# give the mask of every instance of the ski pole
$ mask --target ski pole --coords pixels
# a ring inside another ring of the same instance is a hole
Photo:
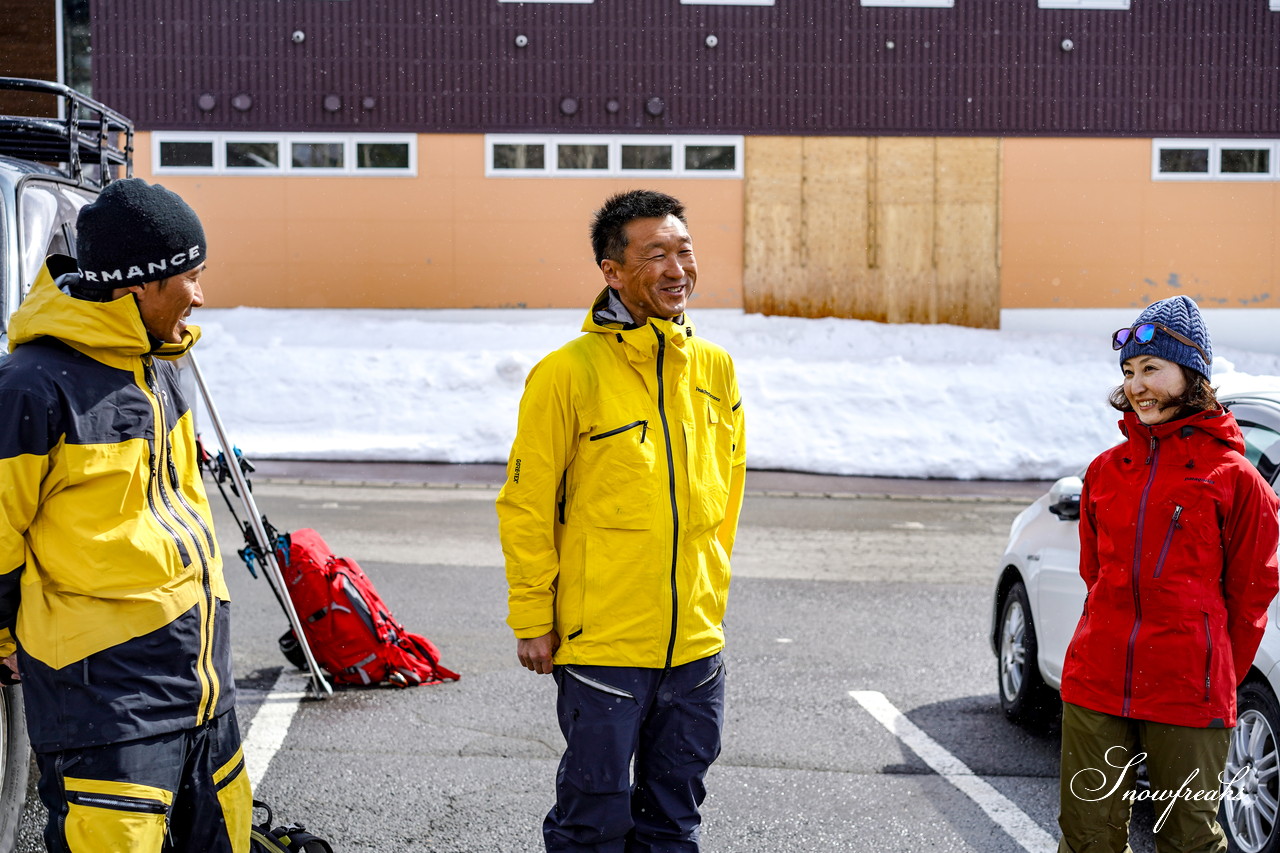
[[[332,689],[316,661],[307,641],[300,619],[287,592],[283,574],[276,559],[274,548],[268,537],[262,516],[258,509],[236,458],[234,447],[228,438],[200,369],[193,355],[189,351],[186,355],[225,457],[230,461],[227,466],[255,536],[261,545],[264,573],[278,591],[277,597],[281,604],[303,652],[311,674],[313,691],[320,699],[332,694]]]

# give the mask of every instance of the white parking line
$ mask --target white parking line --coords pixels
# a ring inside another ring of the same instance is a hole
[[[301,699],[305,696],[309,680],[309,675],[286,666],[252,720],[248,735],[244,738],[243,749],[248,776],[255,790],[264,777],[272,759],[282,746]]]
[[[1024,849],[1030,853],[1054,853],[1058,848],[1053,838],[1011,801],[974,773],[963,763],[910,721],[878,691],[850,691],[849,695],[914,752],[933,770],[976,803],[983,811]]]

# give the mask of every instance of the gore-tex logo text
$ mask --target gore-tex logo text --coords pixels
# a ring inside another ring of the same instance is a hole
[[[721,402],[721,398],[700,387],[695,387],[696,391],[705,395],[717,402]]]
[[[170,276],[169,269],[178,267],[190,260],[195,260],[201,256],[201,248],[197,245],[184,252],[178,252],[170,258],[164,258],[148,263],[145,273],[141,266],[133,265],[124,270],[82,270],[84,281],[102,283],[113,281],[139,280],[144,282],[159,280]]]

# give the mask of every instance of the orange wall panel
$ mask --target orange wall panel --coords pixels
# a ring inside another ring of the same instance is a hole
[[[210,265],[206,297],[210,306],[422,308],[511,307],[585,307],[604,284],[591,255],[588,232],[591,215],[610,193],[641,187],[670,192],[685,203],[701,271],[693,307],[742,307],[743,181],[729,179],[485,178],[483,137],[478,135],[420,135],[416,177],[152,175],[149,133],[138,137],[135,174],[178,191],[198,212],[208,233]]]
[[[1151,179],[1152,140],[1148,139],[1014,139],[1003,141],[1001,298],[1004,308],[1138,308],[1156,299],[1184,293],[1207,307],[1280,307],[1280,264],[1276,237],[1280,230],[1280,181],[1155,181]]]

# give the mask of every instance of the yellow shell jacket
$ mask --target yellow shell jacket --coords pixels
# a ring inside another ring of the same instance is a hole
[[[170,362],[195,344],[199,329],[190,328],[181,344],[153,344],[130,297],[104,303],[82,301],[59,291],[47,266],[9,324],[11,354],[0,360],[0,653],[11,653],[16,635],[32,747],[44,752],[98,745],[191,728],[233,708],[234,688],[229,665],[229,604],[209,507],[199,473],[192,418]]]
[[[554,628],[561,639],[554,663],[658,668],[677,666],[715,654],[724,644],[722,625],[730,580],[730,559],[742,500],[745,475],[744,418],[732,362],[725,350],[695,336],[690,323],[653,319],[637,328],[611,289],[605,289],[589,313],[581,336],[544,358],[529,374],[520,408],[518,427],[497,509],[509,587],[509,624],[518,638],[539,637]]]

